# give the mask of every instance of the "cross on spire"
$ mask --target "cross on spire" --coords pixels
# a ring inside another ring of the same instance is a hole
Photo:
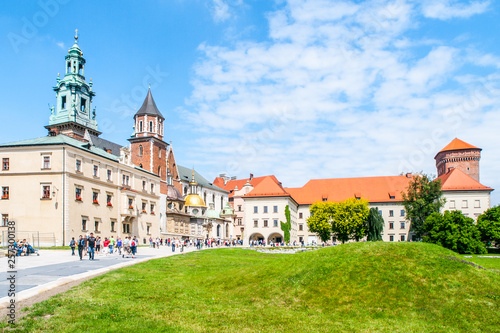
[[[75,37],[75,43],[77,43],[78,37],[78,29],[75,29],[75,34],[74,39]]]

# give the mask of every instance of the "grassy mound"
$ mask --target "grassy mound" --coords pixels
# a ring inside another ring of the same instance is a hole
[[[449,258],[457,254],[435,245],[420,243],[389,243],[377,242],[348,244],[316,251],[294,254],[262,254],[251,250],[227,249],[204,251],[155,260],[118,270],[88,281],[67,292],[35,305],[17,327],[19,331],[49,331],[82,332],[86,331],[179,332],[332,332],[340,331],[435,332],[498,332],[500,325],[500,276],[498,272],[482,270]]]

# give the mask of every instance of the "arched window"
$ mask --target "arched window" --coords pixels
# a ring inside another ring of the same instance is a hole
[[[139,156],[143,156],[143,147],[141,144],[139,147]]]
[[[139,163],[139,167],[142,168],[143,168],[142,162],[140,165]]]
[[[220,231],[221,227],[220,225],[219,225],[217,225],[217,237],[221,237],[220,236],[221,231],[220,233],[221,229]]]

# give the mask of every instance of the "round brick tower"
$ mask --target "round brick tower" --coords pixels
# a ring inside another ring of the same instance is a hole
[[[479,163],[481,156],[481,151],[482,149],[469,144],[457,138],[455,138],[435,156],[437,172],[438,172],[438,177],[447,173],[452,169],[455,168],[459,169],[472,178],[479,182]]]

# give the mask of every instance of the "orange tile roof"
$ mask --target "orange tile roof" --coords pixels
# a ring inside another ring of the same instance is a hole
[[[267,197],[286,196],[290,196],[290,194],[286,192],[280,184],[276,182],[276,178],[273,176],[268,176],[263,179],[255,186],[253,190],[244,196],[244,198],[253,197]]]
[[[442,191],[454,191],[475,190],[479,190],[492,191],[493,189],[489,187],[483,185],[459,169],[455,168],[437,178],[441,180],[442,186]]]
[[[402,175],[400,176],[370,177],[348,178],[322,179],[311,180],[301,188],[286,188],[285,190],[293,197],[295,201],[302,205],[309,204],[325,199],[329,201],[339,202],[349,198],[360,197],[366,199],[370,202],[397,202],[402,201],[401,192],[406,190],[408,183],[413,178]]]
[[[249,178],[245,179],[229,180],[225,185],[223,178],[219,177],[218,177],[214,180],[213,184],[225,190],[230,192],[229,197],[233,197],[234,196],[234,192],[232,191],[237,187],[240,191],[244,185],[249,181]],[[274,175],[269,176],[255,177],[250,180],[250,183],[254,188],[261,182],[266,178],[271,178],[276,184],[280,183]]]
[[[482,149],[467,143],[457,138],[454,138],[449,144],[443,148],[440,152],[456,150],[473,149]]]

